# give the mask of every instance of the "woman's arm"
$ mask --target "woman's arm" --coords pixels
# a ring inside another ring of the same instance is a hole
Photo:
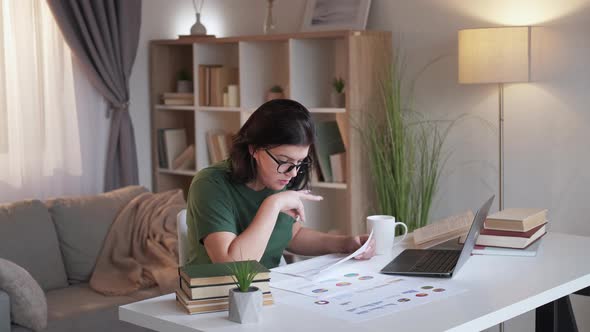
[[[205,238],[203,243],[212,262],[227,262],[245,260],[260,260],[266,248],[266,246],[274,228],[276,220],[280,211],[277,206],[273,201],[268,199],[263,201],[254,218],[251,224],[238,236],[229,232],[216,232],[209,235]]]
[[[362,246],[369,237],[365,235],[359,236],[350,236],[329,234],[302,227],[300,223],[296,222],[293,226],[293,236],[288,248],[292,253],[309,256],[314,256],[332,253],[349,253],[353,252]],[[361,259],[366,259],[371,258],[374,254],[374,241],[372,240],[365,252],[354,258]]]
[[[243,260],[261,260],[275,225],[279,213],[284,212],[293,215],[294,213],[304,218],[302,199],[319,201],[323,198],[303,192],[287,191],[272,195],[265,199],[259,208],[252,222],[242,233],[237,236],[229,232],[217,232],[209,234],[204,240],[204,245],[208,255],[212,262],[225,262]]]
[[[346,248],[346,236],[330,234],[325,233],[302,227],[300,223],[296,222],[293,226],[293,234],[291,242],[289,244],[288,250],[296,254],[308,256],[314,256],[332,253],[348,252],[348,248]]]

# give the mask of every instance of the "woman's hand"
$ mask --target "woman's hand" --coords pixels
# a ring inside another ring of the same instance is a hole
[[[351,253],[355,251],[361,247],[367,240],[369,236],[368,234],[357,236],[352,236],[345,238],[346,243],[345,246],[346,253]],[[371,239],[365,251],[359,255],[354,257],[355,259],[364,260],[369,259],[375,255],[375,239]]]
[[[303,200],[318,201],[324,200],[322,196],[320,196],[311,194],[309,190],[302,191],[298,191],[288,190],[270,196],[265,200],[268,200],[278,208],[280,212],[286,213],[294,218],[299,221],[305,221],[305,215],[303,203]]]

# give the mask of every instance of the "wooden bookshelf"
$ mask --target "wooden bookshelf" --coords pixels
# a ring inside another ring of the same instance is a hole
[[[362,115],[379,107],[378,88],[379,75],[386,73],[392,57],[391,33],[375,31],[324,31],[300,33],[220,38],[185,38],[170,40],[153,40],[150,45],[150,96],[151,100],[153,185],[154,191],[162,191],[174,188],[181,188],[187,193],[193,175],[199,170],[209,165],[206,133],[210,130],[223,130],[227,132],[237,132],[253,111],[265,101],[266,92],[272,85],[279,84],[284,88],[285,97],[299,101],[308,108],[316,121],[337,121],[347,150],[345,183],[313,182],[312,189],[324,197],[324,202],[306,204],[307,226],[322,230],[337,230],[343,233],[359,233],[365,231],[364,220],[370,209],[372,198],[366,151],[363,146],[358,128]],[[238,68],[240,104],[236,107],[206,106],[199,105],[199,65],[217,64]],[[188,143],[196,144],[195,170],[172,170],[159,168],[157,133],[160,128],[186,128]],[[162,104],[161,95],[166,92],[174,92],[176,76],[181,69],[192,71],[195,100],[195,106],[171,106]],[[336,76],[343,77],[346,82],[346,107],[335,108],[330,105],[331,80]]]

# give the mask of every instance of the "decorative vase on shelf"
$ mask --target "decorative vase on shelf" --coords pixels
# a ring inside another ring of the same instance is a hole
[[[191,35],[206,35],[207,33],[207,31],[204,25],[201,23],[200,18],[200,13],[196,13],[196,21],[193,25],[190,30]]]
[[[247,292],[242,292],[237,288],[231,289],[229,292],[229,320],[239,323],[256,323],[260,321],[260,319],[263,303],[263,298],[262,291],[256,287],[249,287]]]
[[[275,23],[272,11],[272,8],[274,0],[268,0],[267,11],[264,23],[263,29],[263,33],[266,34],[270,34],[275,32]]]

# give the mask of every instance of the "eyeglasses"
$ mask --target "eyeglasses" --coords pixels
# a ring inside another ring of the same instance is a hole
[[[289,173],[290,172],[294,169],[299,173],[300,171],[303,172],[308,169],[306,168],[310,165],[311,161],[309,157],[306,157],[305,160],[298,164],[294,164],[290,162],[287,162],[279,160],[268,151],[268,149],[264,149],[264,150],[272,160],[274,160],[277,164],[277,172],[281,174]]]

